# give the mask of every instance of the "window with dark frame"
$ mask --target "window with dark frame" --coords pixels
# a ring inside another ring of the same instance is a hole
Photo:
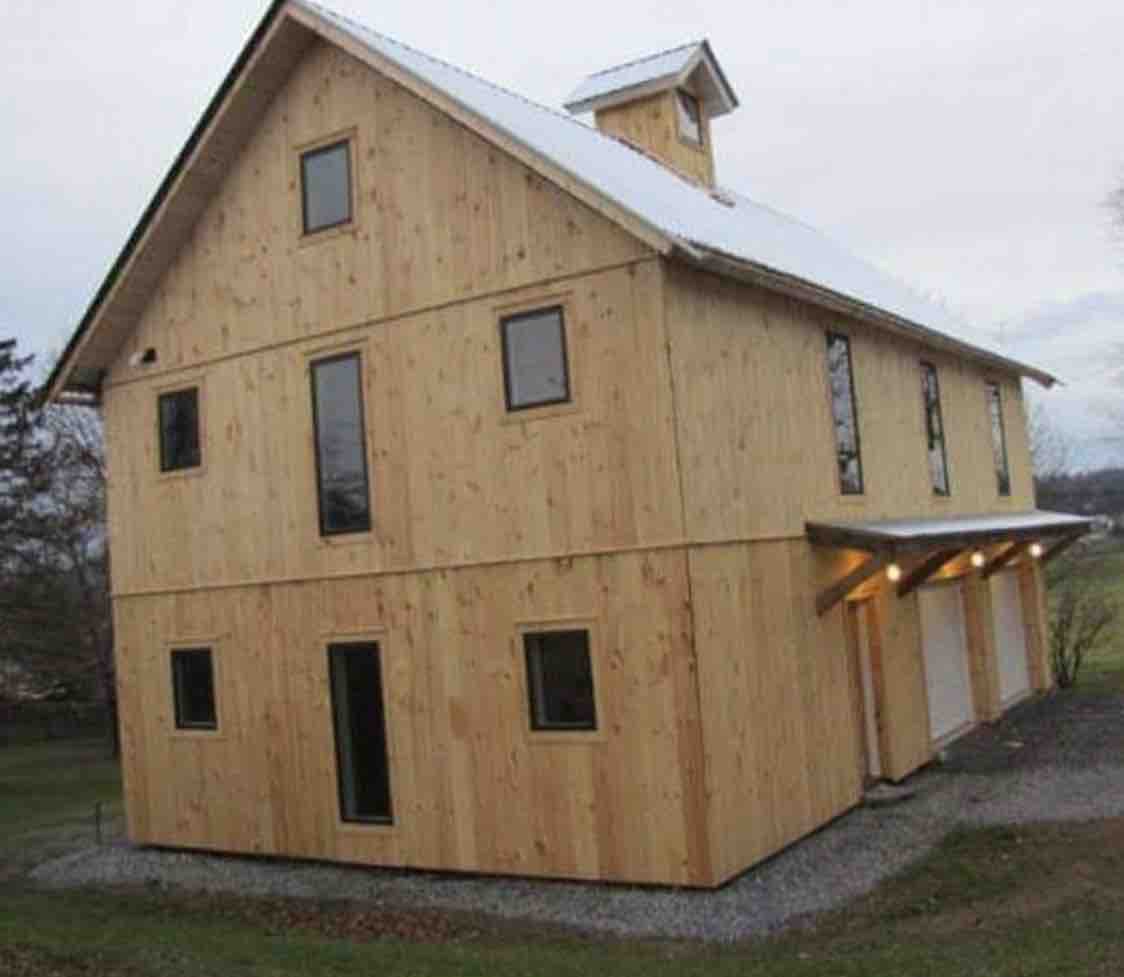
[[[201,452],[199,414],[199,391],[196,386],[160,394],[158,400],[160,472],[171,472],[201,466]]]
[[[346,822],[392,823],[393,817],[379,646],[377,642],[332,643],[328,648],[330,691],[335,736],[340,812],[341,819]]]
[[[857,402],[853,377],[850,341],[846,335],[828,332],[826,339],[830,398],[840,489],[843,495],[860,494],[864,493],[864,485],[861,455],[861,442],[857,418]]]
[[[309,234],[346,224],[352,220],[352,198],[350,145],[347,139],[330,145],[307,151],[300,156],[303,232]]]
[[[568,402],[571,398],[563,307],[553,306],[506,316],[501,319],[501,332],[506,404],[509,411],[519,410]]]
[[[217,730],[212,650],[202,648],[174,649],[171,656],[175,727],[179,729]]]
[[[935,494],[941,496],[949,496],[950,488],[940,395],[939,380],[936,368],[930,363],[921,361],[922,388],[927,440],[927,454],[932,487]]]
[[[320,529],[323,536],[369,531],[371,527],[370,498],[361,374],[360,353],[352,352],[315,361],[311,365],[313,418]]]
[[[525,632],[523,638],[528,684],[531,729],[535,731],[592,731],[597,729],[597,722],[589,634],[586,629]]]
[[[681,90],[676,90],[676,99],[679,134],[683,139],[692,144],[701,147],[703,143],[703,129],[700,105],[698,99],[691,93]]]
[[[987,395],[994,464],[996,474],[998,495],[1003,496],[1010,496],[1011,486],[1004,425],[1001,391],[997,383],[988,381],[987,386]]]

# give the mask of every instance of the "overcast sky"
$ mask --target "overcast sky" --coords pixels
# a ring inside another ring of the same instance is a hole
[[[707,36],[743,104],[713,126],[719,181],[812,224],[925,293],[938,297],[982,329],[999,330],[1014,353],[1063,373],[1071,386],[1045,400],[1083,450],[1124,458],[1124,441],[1114,441],[1105,414],[1122,395],[1120,368],[1105,370],[1107,353],[1124,365],[1124,236],[1113,237],[1102,201],[1124,172],[1124,3],[1114,0],[1037,3],[1025,0],[831,2],[714,0],[708,4],[574,1],[551,5],[497,0],[489,4],[336,0],[327,4],[383,32],[555,107],[586,73],[691,39]],[[4,0],[5,28],[0,37],[0,116],[6,152],[0,155],[0,203],[5,222],[0,251],[0,330],[38,352],[61,348],[189,131],[266,6],[264,0],[144,1]]]

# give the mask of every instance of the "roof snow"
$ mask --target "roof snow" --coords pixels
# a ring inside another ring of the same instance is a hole
[[[417,51],[307,0],[294,0],[363,45],[439,91],[488,124],[564,170],[647,225],[688,250],[702,249],[798,280],[888,314],[918,328],[925,339],[937,334],[1050,383],[1054,379],[1046,372],[1013,360],[942,306],[927,299],[809,227],[743,195],[712,191],[693,183],[622,142],[560,112],[542,106],[451,65]],[[641,62],[649,73],[682,63],[695,46],[685,46]]]

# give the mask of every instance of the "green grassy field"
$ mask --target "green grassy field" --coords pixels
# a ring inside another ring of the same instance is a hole
[[[176,977],[364,975],[485,975],[489,977],[612,974],[652,977],[679,975],[977,975],[1021,977],[1124,974],[1124,819],[954,833],[935,853],[848,908],[821,918],[813,928],[722,949],[685,943],[602,940],[474,918],[325,903],[197,895],[149,887],[61,892],[40,890],[25,879],[25,868],[47,856],[92,843],[92,805],[101,800],[110,816],[119,814],[119,779],[100,743],[34,743],[0,750],[0,974],[22,977],[97,975]],[[1073,696],[1124,689],[1124,636],[1119,623],[1111,640],[1089,666]],[[1124,551],[1082,560],[1073,571],[1124,598]]]

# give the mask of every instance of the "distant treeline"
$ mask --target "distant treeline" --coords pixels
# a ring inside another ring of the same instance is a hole
[[[1085,515],[1108,515],[1118,519],[1124,518],[1124,468],[1109,468],[1095,471],[1048,476],[1036,479],[1037,505],[1043,509]]]

